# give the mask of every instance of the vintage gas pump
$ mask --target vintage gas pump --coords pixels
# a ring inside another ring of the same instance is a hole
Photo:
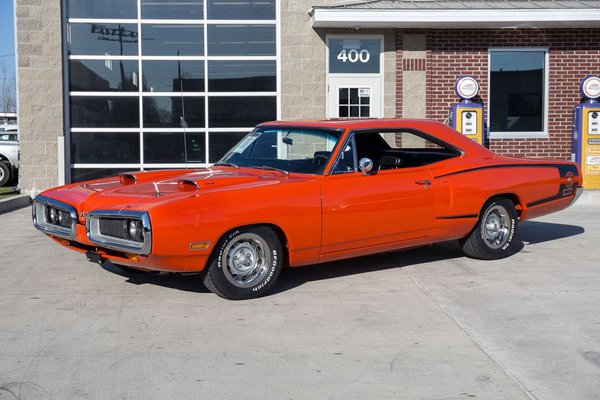
[[[450,126],[470,138],[476,141],[480,144],[485,145],[485,125],[484,106],[480,101],[476,101],[475,98],[479,93],[480,86],[475,77],[468,75],[459,77],[455,85],[455,92],[461,100],[460,103],[455,104],[450,107]]]
[[[600,104],[599,100],[600,96],[600,76],[592,75],[588,75],[581,82],[580,87],[580,91],[586,102],[581,103],[574,107],[572,153],[572,161],[576,161],[580,164],[582,171],[584,188],[589,189],[600,189]]]

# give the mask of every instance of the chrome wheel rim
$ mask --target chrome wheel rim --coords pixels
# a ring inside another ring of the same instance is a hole
[[[1,182],[4,178],[5,174],[3,169],[1,167],[0,170],[0,180]]]
[[[264,239],[258,235],[253,233],[242,233],[234,238],[224,249],[221,261],[221,267],[225,276],[229,282],[238,287],[243,288],[248,288],[253,286],[262,280],[268,273],[268,267],[271,262],[270,248]]]
[[[509,239],[510,227],[511,223],[510,218],[505,208],[497,205],[495,205],[488,209],[483,217],[482,232],[484,240],[487,246],[493,249],[498,249],[505,245]]]

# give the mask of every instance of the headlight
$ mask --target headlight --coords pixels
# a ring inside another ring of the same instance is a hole
[[[99,210],[90,212],[87,217],[86,225],[88,238],[93,242],[103,247],[126,252],[146,255],[150,253],[152,239],[150,221],[148,212],[124,211]]]
[[[137,220],[124,220],[123,223],[125,235],[127,239],[132,240],[138,242],[143,242],[143,229],[141,221]]]
[[[39,230],[52,235],[70,239],[75,239],[75,228],[77,221],[77,214],[75,209],[71,206],[44,196],[37,196],[34,201],[32,208],[32,213],[34,226]]]

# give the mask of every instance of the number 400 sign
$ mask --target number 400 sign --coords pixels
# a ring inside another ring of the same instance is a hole
[[[357,50],[359,49],[342,49],[338,55],[337,54],[337,59],[345,63],[347,62],[354,63],[359,62],[363,63],[367,63],[371,56],[369,50],[365,49]]]
[[[345,73],[349,74],[380,73],[380,60],[382,45],[382,39],[378,38],[364,37],[366,38],[350,37],[346,38],[342,37],[332,37],[327,40],[329,52],[328,53],[328,73]]]

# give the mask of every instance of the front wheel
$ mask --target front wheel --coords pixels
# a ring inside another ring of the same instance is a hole
[[[205,286],[212,292],[224,298],[235,300],[254,298],[266,294],[276,281],[281,271],[284,259],[281,241],[275,232],[268,227],[237,228],[224,236],[217,244],[216,252],[209,263],[204,279]]]
[[[517,215],[513,202],[507,199],[495,199],[497,200],[488,201],[484,206],[478,223],[468,236],[460,242],[463,252],[468,256],[472,258],[488,260],[504,258],[510,255],[513,246],[517,231],[518,221]]]

